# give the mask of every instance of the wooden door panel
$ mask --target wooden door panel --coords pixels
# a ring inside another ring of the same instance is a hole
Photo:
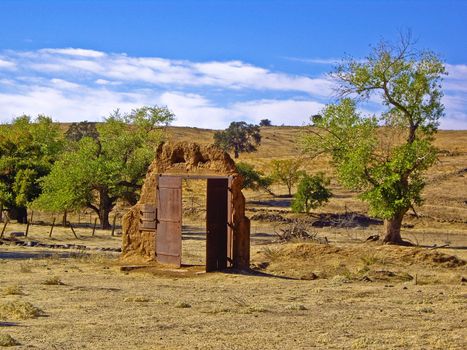
[[[159,176],[158,180],[157,197],[157,221],[156,244],[156,251],[157,261],[161,263],[181,266],[181,255],[182,247],[181,236],[182,214],[182,197],[181,178],[177,177]]]
[[[234,180],[230,176],[228,180],[227,197],[227,258],[227,267],[233,267],[233,244],[234,246],[233,237],[234,239],[233,232],[233,209],[232,192],[231,187],[232,189],[232,181]]]

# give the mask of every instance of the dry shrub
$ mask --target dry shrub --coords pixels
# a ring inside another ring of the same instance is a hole
[[[19,343],[12,337],[8,334],[0,334],[0,347],[6,347],[19,345]]]
[[[149,302],[150,300],[151,299],[141,296],[136,296],[132,297],[128,297],[124,298],[124,302]]]
[[[328,244],[328,241],[326,237],[319,237],[317,233],[311,231],[311,225],[305,220],[295,219],[291,221],[286,223],[282,223],[276,226],[274,230],[278,238],[277,241],[279,242],[302,241],[311,241],[322,244]]]
[[[42,284],[47,285],[64,285],[64,284],[59,277],[55,276],[54,276],[45,280]]]
[[[3,294],[6,295],[23,295],[25,294],[20,285],[10,285],[12,286],[8,286],[3,289]]]
[[[261,252],[267,260],[274,261],[278,259],[283,255],[283,251],[281,247],[273,247],[267,246],[261,250]]]
[[[0,319],[7,319],[20,320],[38,317],[44,314],[42,310],[28,302],[23,301],[19,300],[11,301],[4,302],[0,304]]]
[[[301,311],[308,310],[304,305],[300,304],[289,304],[291,305],[287,305],[286,308],[287,310],[296,311]]]
[[[176,308],[191,308],[191,304],[190,304],[186,302],[177,302],[175,305]]]
[[[270,311],[266,308],[262,306],[258,305],[252,305],[254,306],[250,306],[245,309],[241,309],[237,311],[240,313],[244,314],[261,313],[265,313]]]

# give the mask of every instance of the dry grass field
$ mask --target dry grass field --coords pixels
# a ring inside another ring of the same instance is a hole
[[[89,225],[76,226],[77,240],[68,228],[57,227],[52,237],[48,237],[49,225],[32,225],[25,240],[51,244],[69,244],[85,246],[92,249],[54,249],[0,244],[0,347],[10,345],[15,349],[379,349],[467,349],[467,131],[441,131],[435,142],[442,152],[439,161],[427,175],[426,203],[405,219],[402,235],[419,246],[413,247],[382,246],[376,242],[365,242],[366,238],[381,231],[381,223],[366,216],[366,206],[357,199],[355,194],[343,189],[333,180],[331,185],[334,196],[330,202],[303,219],[320,225],[309,226],[317,241],[325,238],[330,244],[320,244],[313,240],[277,243],[275,232],[286,226],[274,219],[274,214],[286,219],[297,218],[289,210],[285,187],[272,185],[276,197],[266,193],[246,191],[247,215],[257,219],[252,221],[251,272],[203,273],[204,250],[203,203],[204,181],[189,181],[184,184],[183,268],[175,269],[154,265],[132,269],[119,259],[119,254],[101,248],[119,248],[121,238],[99,229],[93,237]],[[270,159],[299,156],[296,139],[302,129],[291,127],[262,127],[263,142],[257,153],[240,155],[240,160],[250,163],[267,173]],[[169,139],[210,143],[213,131],[191,128],[169,128]],[[332,177],[332,170],[324,159],[303,162],[310,172],[323,171]],[[26,226],[13,223],[7,227],[5,238],[13,232],[25,232]],[[47,222],[47,215],[36,213],[37,220]],[[92,217],[82,221],[92,223]]]

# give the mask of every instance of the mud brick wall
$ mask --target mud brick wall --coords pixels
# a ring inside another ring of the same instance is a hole
[[[232,186],[233,220],[233,249],[234,267],[244,269],[249,268],[250,252],[250,221],[245,215],[245,199],[241,191],[243,180],[236,168],[235,163],[227,153],[212,145],[201,145],[194,143],[183,142],[175,144],[161,144],[156,151],[155,159],[149,167],[142,189],[140,200],[123,216],[123,227],[122,260],[137,262],[150,262],[156,260],[156,231],[141,231],[140,226],[140,209],[145,204],[156,204],[157,174],[168,174],[218,176],[233,176]]]

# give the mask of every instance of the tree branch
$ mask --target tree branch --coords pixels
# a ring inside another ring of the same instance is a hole
[[[86,206],[91,209],[95,211],[98,215],[100,214],[99,209],[91,203],[89,202],[85,204],[87,205]]]

